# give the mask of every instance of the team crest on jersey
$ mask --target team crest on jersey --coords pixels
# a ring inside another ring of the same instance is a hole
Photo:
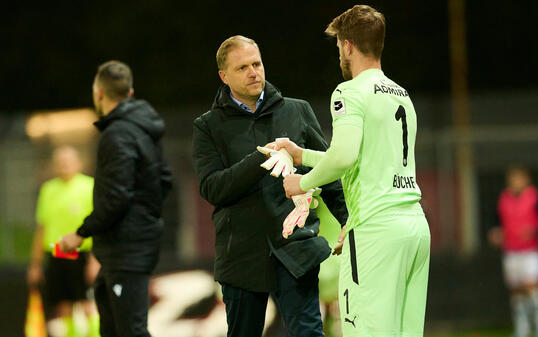
[[[335,117],[343,115],[346,113],[345,104],[343,99],[339,99],[341,100],[335,100],[333,104],[334,104],[334,113]]]

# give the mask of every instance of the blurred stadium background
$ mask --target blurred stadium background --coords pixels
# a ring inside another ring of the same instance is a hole
[[[242,34],[255,39],[260,46],[268,80],[280,88],[285,95],[309,100],[329,140],[331,131],[328,101],[333,88],[341,81],[336,44],[322,33],[332,18],[356,3],[348,1],[271,2],[199,1],[134,1],[128,2],[68,1],[32,3],[10,2],[3,5],[0,82],[0,318],[1,336],[21,337],[27,298],[25,275],[35,223],[34,210],[39,185],[51,176],[49,157],[55,145],[72,144],[82,151],[88,175],[93,173],[97,134],[92,125],[91,84],[98,64],[116,58],[132,65],[136,97],[149,100],[166,119],[165,154],[174,171],[175,187],[165,206],[166,233],[156,274],[169,276],[168,282],[155,282],[155,297],[170,297],[169,323],[182,315],[191,322],[203,322],[182,311],[189,303],[205,299],[208,309],[221,310],[211,278],[214,233],[210,220],[211,207],[199,197],[191,163],[190,148],[192,119],[209,109],[219,84],[214,57],[218,44],[231,35]],[[385,73],[408,90],[414,102],[419,120],[416,152],[419,182],[432,235],[432,255],[426,329],[428,336],[504,336],[510,333],[508,295],[502,280],[499,251],[488,246],[485,232],[495,224],[496,200],[504,184],[504,171],[509,164],[518,163],[528,166],[538,182],[538,34],[537,1],[408,1],[365,1],[385,14],[388,24],[383,63]],[[221,336],[224,316],[219,315],[212,327],[177,325],[174,336]],[[202,317],[212,317],[202,304]],[[276,327],[268,335],[280,336]]]

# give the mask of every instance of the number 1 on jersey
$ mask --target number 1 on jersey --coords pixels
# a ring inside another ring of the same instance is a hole
[[[347,288],[344,293],[344,295],[346,298],[346,314],[349,314],[349,293]]]
[[[403,142],[403,166],[405,167],[407,166],[408,148],[408,134],[406,117],[406,113],[405,108],[401,105],[400,105],[397,110],[395,115],[396,121],[401,120],[402,124]]]

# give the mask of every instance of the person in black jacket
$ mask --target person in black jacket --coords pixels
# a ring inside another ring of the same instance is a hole
[[[228,322],[228,336],[258,337],[262,335],[266,306],[269,293],[275,299],[290,336],[324,336],[319,306],[318,285],[319,264],[329,256],[331,250],[325,239],[319,236],[319,219],[312,211],[303,229],[298,227],[288,239],[282,238],[282,225],[285,218],[294,208],[292,201],[285,196],[281,178],[276,179],[260,166],[266,159],[255,147],[271,144],[277,137],[287,137],[296,142],[323,151],[327,146],[318,122],[310,106],[306,101],[283,97],[277,88],[266,81],[260,52],[254,40],[241,36],[235,36],[224,41],[217,52],[217,61],[220,78],[224,83],[218,91],[211,110],[195,119],[193,130],[193,156],[200,194],[215,207],[212,217],[216,232],[214,275],[222,287]],[[341,184],[337,182],[322,187],[322,197],[339,222],[345,225],[347,214]],[[297,172],[307,172],[306,167],[299,167]]]
[[[74,251],[82,242],[83,238],[93,237],[93,253],[102,265],[94,285],[96,301],[100,315],[100,331],[102,336],[150,336],[147,330],[148,294],[149,277],[158,260],[160,241],[163,230],[161,211],[163,200],[171,186],[170,170],[163,159],[160,141],[164,131],[164,121],[147,101],[133,99],[132,78],[131,70],[126,64],[116,61],[109,61],[99,67],[93,86],[93,97],[96,111],[100,118],[95,124],[101,133],[98,148],[93,197],[94,209],[75,233],[64,236],[59,243],[63,251]]]

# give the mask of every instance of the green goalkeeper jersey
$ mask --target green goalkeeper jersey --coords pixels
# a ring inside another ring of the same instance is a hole
[[[343,172],[341,179],[349,213],[348,230],[374,219],[377,215],[406,214],[423,214],[420,204],[421,193],[416,179],[414,150],[417,127],[416,114],[412,103],[406,90],[385,76],[381,69],[367,69],[353,79],[342,83],[334,91],[331,98],[331,112],[333,120],[333,141],[337,136],[342,144],[360,144],[357,160]],[[317,156],[308,150],[304,152],[302,161],[311,161],[304,164],[314,166],[323,159],[328,160],[327,156]],[[315,181],[306,175],[301,182],[301,187]],[[339,132],[346,132],[347,134],[337,134]],[[362,136],[360,140],[355,139]]]

